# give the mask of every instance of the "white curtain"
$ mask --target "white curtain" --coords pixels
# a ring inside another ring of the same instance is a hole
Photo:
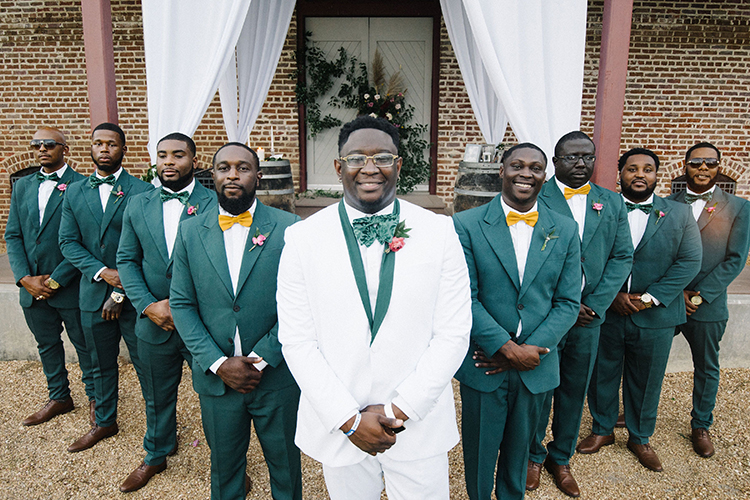
[[[586,0],[567,0],[561,3],[545,0],[441,0],[453,47],[462,47],[456,53],[474,110],[489,103],[488,113],[497,109],[492,98],[486,96],[492,91],[500,102],[516,135],[521,142],[532,142],[541,147],[551,159],[555,142],[566,133],[579,128],[580,122],[586,30]],[[484,71],[476,71],[479,64],[476,60],[462,63],[461,58],[476,58],[477,53]],[[489,130],[489,115],[482,118],[486,125],[479,124]],[[554,169],[549,161],[548,174]],[[489,140],[488,133],[482,128],[485,138]]]
[[[295,5],[295,0],[253,0],[237,43],[235,59],[227,67],[219,86],[219,90],[226,131],[230,141],[246,142],[264,102],[272,81],[288,30]]]
[[[159,139],[169,133],[178,131],[190,136],[195,132],[217,89],[219,81],[232,59],[251,0],[227,0],[209,3],[202,0],[142,0],[145,54],[146,60],[149,132],[149,153],[154,163],[156,145]]]

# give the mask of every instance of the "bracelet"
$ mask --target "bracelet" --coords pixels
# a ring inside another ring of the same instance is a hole
[[[345,436],[349,437],[350,436],[356,431],[360,423],[362,417],[361,413],[357,413],[355,420],[349,431],[345,432]]]
[[[395,413],[394,413],[391,400],[384,405],[384,410],[385,416],[392,419],[396,419]]]

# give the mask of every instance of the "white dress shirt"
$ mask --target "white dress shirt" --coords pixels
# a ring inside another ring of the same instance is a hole
[[[165,238],[168,251],[168,256],[171,257],[178,230],[179,222],[185,207],[178,199],[172,199],[162,203],[163,215],[163,219]],[[188,192],[191,196],[195,186],[194,178],[189,185],[176,193]],[[170,193],[175,193],[167,187],[161,187],[166,191]]]
[[[649,215],[638,209],[628,212],[628,220],[630,227],[631,240],[634,250],[638,246],[645,232],[649,219]],[[640,204],[644,205],[653,204],[654,198],[653,193],[649,198]],[[628,279],[628,293],[630,290],[632,279],[632,272]],[[653,296],[654,304],[658,306],[661,303]],[[632,203],[632,202],[623,196],[624,202]]]
[[[106,210],[106,207],[113,190],[115,187],[105,183],[101,183],[98,187],[102,209],[103,214]],[[94,281],[101,281],[100,273],[104,270],[108,268],[105,266],[98,271],[94,277]],[[117,171],[113,174],[115,178],[115,185],[123,170],[121,166]],[[99,179],[103,179],[107,176],[102,176],[95,170],[95,176]]]
[[[44,218],[46,207],[52,194],[57,186],[57,181],[51,180],[45,180],[39,184],[38,195],[39,221],[40,227]],[[67,163],[54,172],[49,173],[45,172],[43,168],[40,169],[40,172],[46,175],[56,174],[61,178],[68,167]]]
[[[519,284],[523,283],[524,272],[534,228],[523,221],[521,221],[509,227],[510,233],[513,243],[519,278]],[[512,211],[523,215],[532,212],[537,211],[537,203],[535,202],[532,208],[526,212],[520,212],[511,208],[501,197],[501,204],[506,217]],[[519,319],[516,337],[520,336],[522,329],[522,321]]]
[[[579,238],[582,242],[585,227],[585,223],[587,208],[587,195],[581,194],[574,194],[571,198],[566,200],[566,201],[573,216],[578,225],[578,230]],[[555,176],[555,181],[560,191],[564,195],[566,187],[571,188],[560,182]],[[585,275],[582,271],[582,281],[581,290],[585,289],[586,279]],[[589,181],[587,183],[583,185],[589,185]]]
[[[696,221],[698,220],[707,203],[705,200],[699,199],[690,204],[692,211],[693,216]],[[688,194],[695,195],[699,195],[702,193],[696,193],[688,188],[686,190]],[[713,194],[716,187],[715,184],[711,189],[706,192]]]
[[[236,295],[240,271],[244,254],[245,247],[250,230],[250,228],[235,223],[233,226],[223,232],[224,244],[230,276],[234,294]],[[242,356],[242,347],[239,332],[239,327],[236,327],[234,339],[234,356]],[[228,357],[222,356],[209,367],[214,374]],[[266,361],[261,361],[254,366],[258,369],[262,371],[267,365]],[[253,216],[257,205],[257,198],[248,210]],[[227,212],[219,206],[219,215],[235,216]],[[259,357],[253,350],[247,357]]]

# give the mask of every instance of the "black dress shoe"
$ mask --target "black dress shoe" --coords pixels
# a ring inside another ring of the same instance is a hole
[[[27,426],[37,425],[48,421],[57,416],[72,411],[74,408],[74,404],[72,399],[69,395],[66,399],[58,400],[50,399],[43,408],[28,417],[22,421],[22,425]]]
[[[103,427],[96,425],[88,432],[71,445],[67,450],[69,452],[78,452],[92,447],[100,441],[106,438],[116,435],[119,431],[117,423],[112,424],[114,425]]]
[[[148,465],[143,462],[129,475],[120,487],[120,492],[130,492],[135,491],[145,486],[153,476],[164,471],[167,467],[166,460],[158,465],[152,466]]]

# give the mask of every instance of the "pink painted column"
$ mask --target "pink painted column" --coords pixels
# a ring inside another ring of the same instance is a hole
[[[603,187],[614,190],[618,176],[617,163],[619,156],[623,112],[625,95],[633,4],[633,0],[605,0],[602,31],[600,59],[596,103],[594,132],[597,160],[592,180]]]
[[[118,123],[118,116],[113,46],[111,6],[110,0],[81,0],[87,77],[89,100],[91,129],[103,122]]]

